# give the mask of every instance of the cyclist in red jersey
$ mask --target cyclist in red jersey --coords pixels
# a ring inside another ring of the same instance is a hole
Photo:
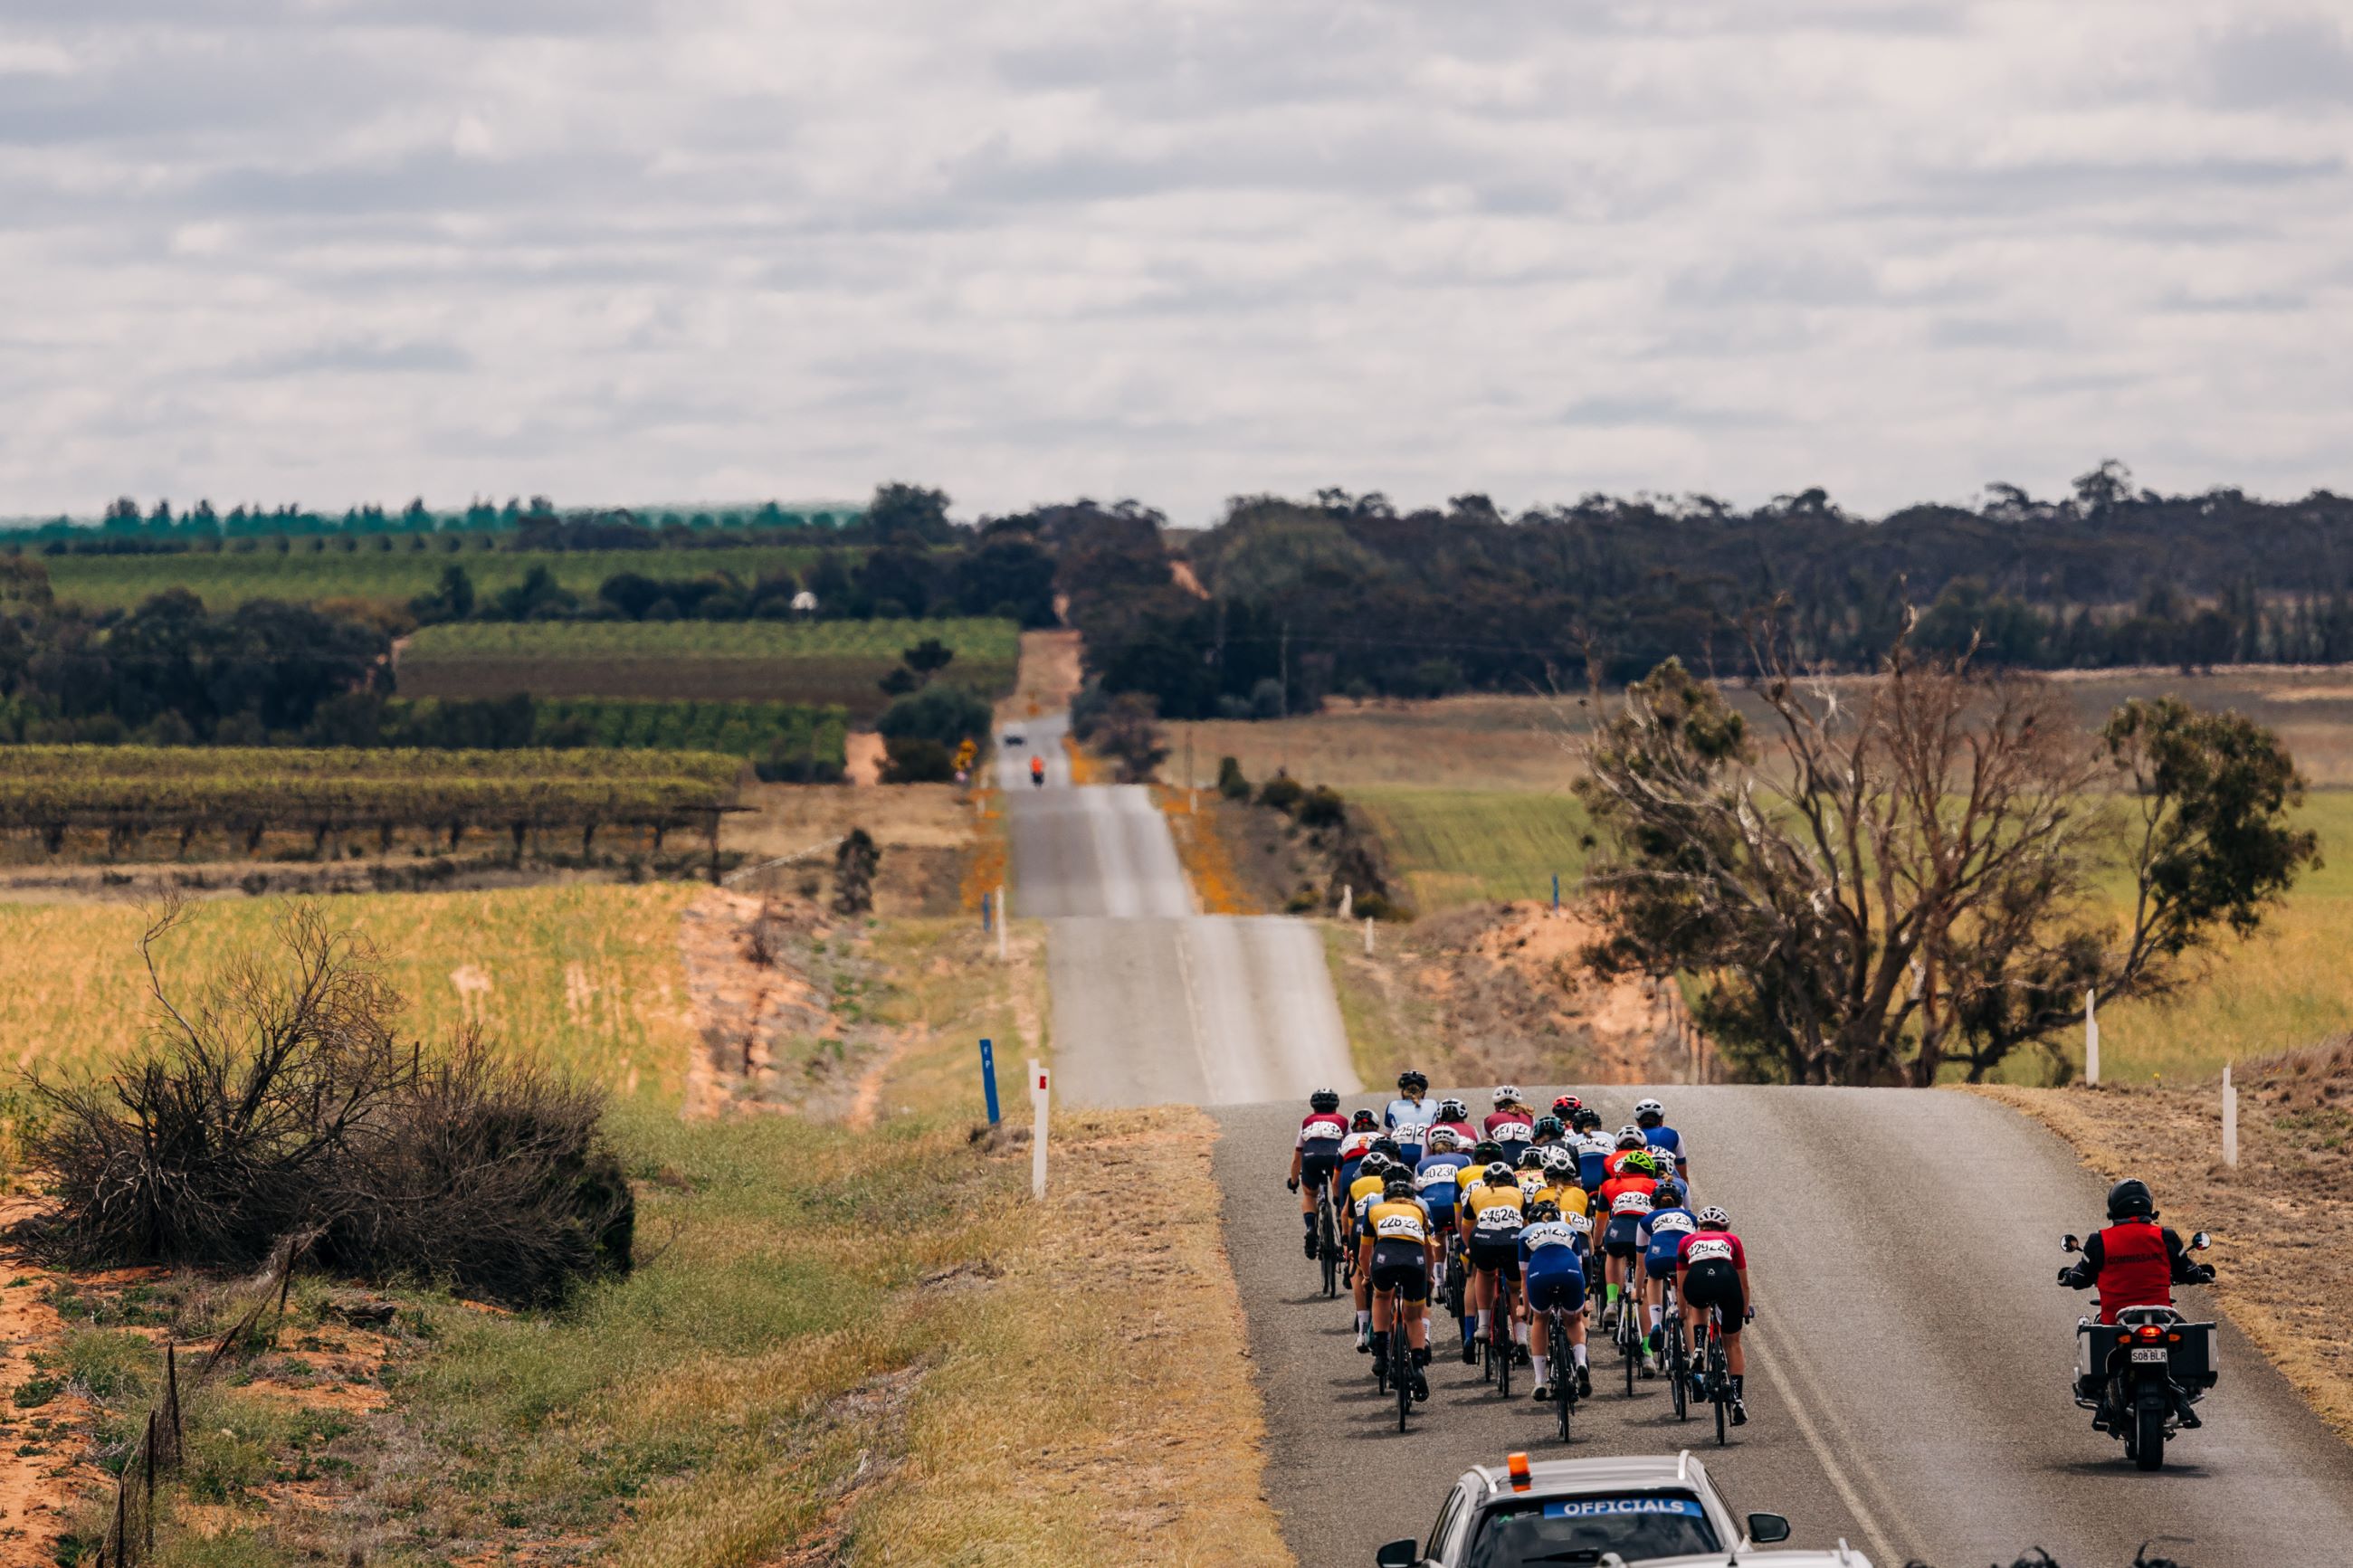
[[[1740,1333],[1756,1313],[1744,1250],[1740,1238],[1731,1231],[1727,1214],[1721,1207],[1710,1206],[1698,1211],[1695,1229],[1680,1243],[1676,1264],[1676,1283],[1688,1342],[1695,1344],[1702,1317],[1709,1307],[1718,1310],[1732,1387],[1732,1425],[1745,1425],[1745,1354]]]

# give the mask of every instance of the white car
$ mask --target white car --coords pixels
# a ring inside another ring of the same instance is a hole
[[[1688,1453],[1530,1462],[1525,1454],[1514,1454],[1505,1467],[1475,1467],[1457,1479],[1425,1541],[1399,1540],[1378,1549],[1378,1568],[1513,1568],[1537,1564],[1586,1563],[1632,1568],[1683,1568],[1764,1562],[1777,1568],[1872,1568],[1866,1558],[1841,1543],[1834,1552],[1756,1552],[1751,1549],[1788,1541],[1790,1523],[1778,1514],[1757,1512],[1737,1520],[1697,1459]]]

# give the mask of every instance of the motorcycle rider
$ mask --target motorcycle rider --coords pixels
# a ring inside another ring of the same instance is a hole
[[[1041,756],[1033,755],[1029,762],[1029,773],[1034,787],[1041,787],[1044,782],[1045,764]]]
[[[2172,1306],[2172,1285],[2210,1283],[2215,1275],[2212,1267],[2192,1262],[2179,1234],[2169,1227],[2158,1227],[2151,1190],[2138,1178],[2127,1178],[2113,1185],[2105,1205],[2110,1225],[2084,1242],[2081,1262],[2059,1271],[2059,1284],[2077,1290],[2099,1287],[2099,1322],[2113,1326],[2118,1311],[2135,1306]]]

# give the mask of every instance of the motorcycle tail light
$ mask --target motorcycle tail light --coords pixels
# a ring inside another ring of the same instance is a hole
[[[2155,1325],[2143,1325],[2137,1331],[2139,1338],[2148,1341],[2158,1340],[2161,1334],[2160,1329]]]

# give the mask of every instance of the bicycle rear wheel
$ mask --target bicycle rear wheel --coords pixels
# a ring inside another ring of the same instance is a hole
[[[1556,1308],[1550,1310],[1547,1317],[1547,1334],[1553,1364],[1554,1395],[1558,1439],[1565,1444],[1569,1441],[1575,1381],[1566,1313]]]
[[[1398,1423],[1400,1433],[1406,1432],[1413,1398],[1412,1392],[1411,1351],[1405,1325],[1400,1317],[1393,1325],[1390,1352],[1392,1381],[1398,1405]]]
[[[1338,1243],[1335,1229],[1329,1196],[1319,1197],[1317,1211],[1317,1227],[1324,1293],[1328,1300],[1337,1295],[1339,1271]]]
[[[1688,1359],[1685,1352],[1679,1313],[1666,1323],[1665,1330],[1668,1356],[1668,1374],[1672,1384],[1674,1413],[1678,1421],[1688,1419]]]
[[[1622,1357],[1626,1395],[1630,1398],[1635,1393],[1640,1342],[1637,1313],[1630,1296],[1623,1296],[1617,1336]]]
[[[1511,1373],[1515,1343],[1509,1310],[1499,1301],[1498,1308],[1492,1320],[1497,1342],[1494,1353],[1499,1394],[1507,1400],[1511,1391]]]
[[[1711,1334],[1708,1379],[1715,1416],[1716,1439],[1720,1447],[1727,1444],[1730,1379],[1719,1330]]]

